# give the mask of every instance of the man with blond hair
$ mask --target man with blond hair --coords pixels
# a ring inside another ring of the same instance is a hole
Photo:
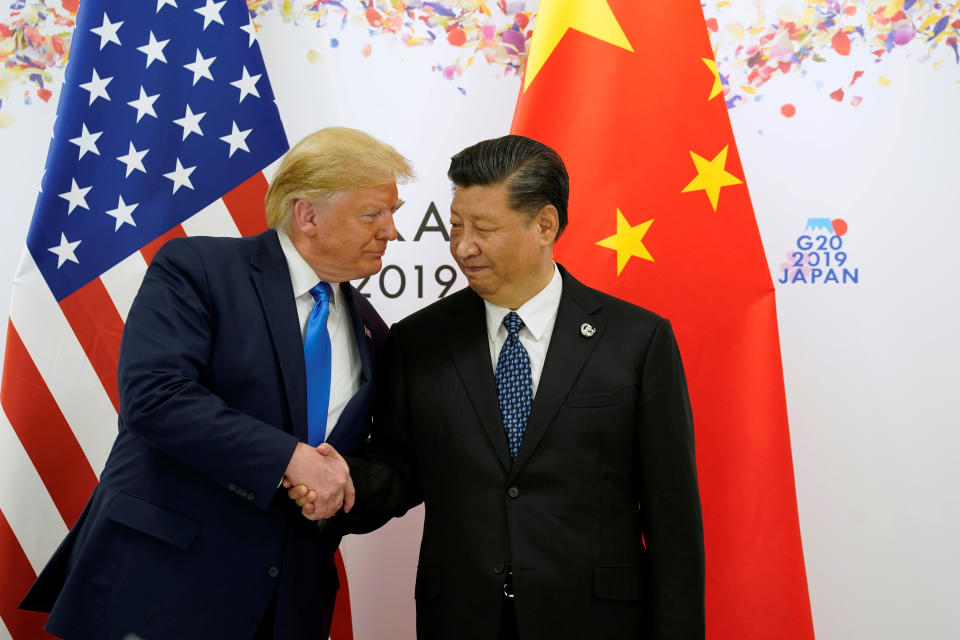
[[[129,314],[119,357],[119,432],[102,476],[82,515],[27,595],[22,607],[52,612],[46,630],[66,639],[143,637],[149,639],[327,638],[338,584],[333,558],[340,538],[304,519],[283,494],[280,484],[302,483],[318,491],[317,511],[324,517],[352,506],[353,490],[346,464],[336,455],[322,456],[315,447],[326,441],[343,453],[357,452],[369,433],[377,364],[387,329],[376,311],[347,281],[378,273],[387,243],[397,237],[392,216],[400,204],[396,183],[412,179],[412,167],[396,150],[358,130],[331,127],[311,134],[289,151],[279,166],[265,201],[270,230],[251,238],[186,238],[169,241],[155,256]]]

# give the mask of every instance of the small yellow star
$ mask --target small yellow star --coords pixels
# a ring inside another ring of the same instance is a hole
[[[653,262],[654,258],[643,244],[642,240],[655,219],[648,220],[636,226],[631,226],[618,208],[617,212],[617,233],[595,243],[602,247],[617,251],[617,273],[618,277],[631,257],[637,257]]]
[[[708,98],[708,102],[722,93],[722,85],[719,74],[717,65],[714,59],[708,58],[702,58],[703,63],[704,63],[714,76],[715,80],[710,94]]]
[[[725,166],[729,144],[727,145],[710,161],[690,150],[690,154],[698,174],[681,192],[684,193],[701,190],[705,190],[714,212],[716,211],[720,192],[723,187],[742,184],[741,180],[726,171]]]
[[[527,89],[568,30],[573,29],[628,51],[634,52],[614,14],[606,0],[542,0],[539,6],[534,32],[527,61],[527,66],[523,90]]]

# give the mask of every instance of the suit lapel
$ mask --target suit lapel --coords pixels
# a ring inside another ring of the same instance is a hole
[[[279,363],[294,434],[302,441],[307,441],[307,421],[306,408],[305,367],[301,331],[288,268],[275,231],[271,230],[258,236],[258,245],[251,260],[253,282],[259,298]]]
[[[505,433],[500,416],[491,362],[483,301],[478,295],[468,289],[464,291],[462,304],[456,305],[451,312],[451,317],[443,326],[453,363],[500,464],[506,471],[510,466]]]
[[[339,451],[346,453],[352,452],[356,448],[352,442],[354,433],[350,433],[351,426],[357,426],[370,405],[374,388],[374,367],[373,336],[360,312],[360,306],[356,298],[360,294],[347,282],[340,284],[343,298],[346,302],[355,341],[357,345],[362,369],[362,381],[357,391],[344,408],[336,424],[327,437],[327,441]]]
[[[373,336],[365,318],[362,317],[361,308],[357,298],[361,295],[349,282],[345,282],[340,285],[347,305],[355,339],[358,347],[364,379],[364,385],[374,380],[374,367]]]
[[[558,313],[537,391],[519,451],[511,470],[511,477],[515,477],[530,458],[556,414],[587,360],[602,336],[605,329],[594,315],[600,310],[599,300],[585,287],[560,267],[563,283],[563,288]],[[589,338],[582,336],[581,326],[587,322],[597,331]]]

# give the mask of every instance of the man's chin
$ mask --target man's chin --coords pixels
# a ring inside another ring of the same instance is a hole
[[[348,279],[350,281],[362,280],[362,279],[374,276],[382,270],[382,259],[378,259],[376,260],[366,261],[362,264],[356,266],[354,271],[350,275]]]
[[[485,294],[490,293],[491,287],[484,282],[482,278],[471,278],[470,276],[466,276],[468,286],[475,292],[482,296]]]
[[[380,272],[383,266],[383,262],[382,257],[378,257],[369,260],[366,262],[364,275],[360,277],[367,277],[375,275]]]

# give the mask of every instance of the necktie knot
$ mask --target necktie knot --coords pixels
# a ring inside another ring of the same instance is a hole
[[[309,290],[315,301],[319,302],[324,301],[329,301],[332,297],[332,289],[331,285],[322,281]]]
[[[523,321],[516,312],[510,311],[504,318],[502,322],[509,335],[514,335],[515,337],[524,325]]]

